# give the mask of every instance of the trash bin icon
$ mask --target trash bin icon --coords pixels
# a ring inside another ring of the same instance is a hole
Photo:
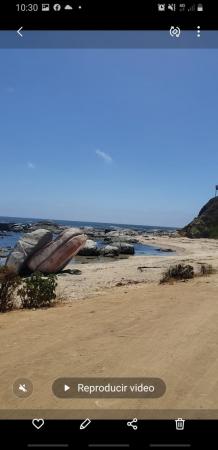
[[[181,418],[179,418],[175,420],[176,424],[176,430],[184,430],[184,428],[185,420]]]

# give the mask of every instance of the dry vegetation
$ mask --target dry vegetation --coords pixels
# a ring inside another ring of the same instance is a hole
[[[200,263],[200,269],[197,273],[194,271],[194,267],[190,265],[178,264],[170,267],[164,272],[162,277],[160,281],[160,284],[169,283],[175,281],[184,281],[189,279],[193,279],[196,276],[207,276],[216,273],[216,272],[212,265],[210,264],[204,263]]]

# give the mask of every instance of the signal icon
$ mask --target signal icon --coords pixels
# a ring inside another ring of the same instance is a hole
[[[201,28],[199,25],[197,28],[197,37],[200,38],[201,36]]]

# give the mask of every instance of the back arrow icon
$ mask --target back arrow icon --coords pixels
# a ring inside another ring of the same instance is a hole
[[[19,27],[21,28],[17,30],[17,32],[19,35],[19,36],[23,37],[22,33],[21,35],[21,29],[22,31],[23,27]]]

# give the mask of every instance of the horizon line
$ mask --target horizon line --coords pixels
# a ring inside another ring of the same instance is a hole
[[[183,227],[160,225],[137,224],[129,223],[109,222],[105,222],[89,220],[80,220],[60,219],[43,218],[35,217],[27,217],[9,216],[0,216],[0,223],[2,218],[17,219],[23,219],[27,220],[31,219],[35,220],[44,221],[58,222],[60,221],[69,222],[73,222],[80,223],[78,222],[89,223],[114,225],[116,226],[119,225],[126,226],[124,225],[132,226],[136,226],[156,228],[166,228],[179,229]]]

